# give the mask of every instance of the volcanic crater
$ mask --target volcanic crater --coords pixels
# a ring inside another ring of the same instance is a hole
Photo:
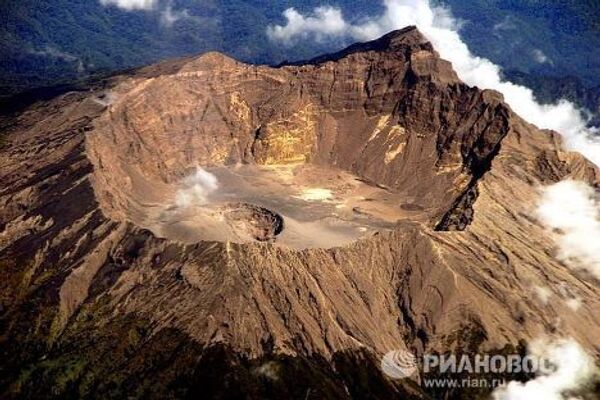
[[[1,398],[47,398],[49,387],[58,398],[127,398],[134,392],[149,398],[176,398],[183,378],[204,397],[269,398],[277,381],[283,398],[362,398],[374,389],[387,388],[378,398],[430,399],[413,381],[394,385],[375,367],[389,350],[407,350],[418,356],[457,350],[478,353],[492,349],[509,349],[547,333],[572,337],[597,356],[600,345],[600,286],[581,277],[557,258],[553,233],[531,215],[539,195],[539,187],[570,178],[600,187],[600,171],[580,155],[563,151],[559,134],[538,129],[513,113],[499,93],[466,86],[415,27],[410,27],[305,63],[275,67],[246,65],[216,53],[158,64],[112,79],[85,92],[72,92],[31,106],[13,119],[0,152],[0,276],[0,348],[4,349],[0,393]],[[257,371],[270,364],[279,371],[276,380],[267,382]],[[569,308],[562,285],[582,304],[577,312]],[[552,301],[540,301],[536,288],[552,293]],[[3,395],[10,384],[16,396]]]
[[[124,82],[111,90],[108,111],[95,121],[95,130],[87,139],[88,154],[95,166],[93,181],[103,212],[117,220],[128,220],[158,236],[190,244],[202,241],[269,242],[298,249],[342,246],[379,231],[393,229],[400,219],[432,224],[446,211],[470,175],[460,158],[440,153],[440,144],[427,115],[427,108],[438,107],[442,99],[433,99],[431,104],[413,104],[423,110],[419,113],[400,112],[400,99],[413,96],[419,88],[406,87],[412,76],[425,78],[434,86],[458,81],[450,65],[439,58],[419,33],[408,30],[406,35],[389,36],[388,51],[412,46],[411,67],[402,78],[389,80],[386,85],[365,76],[391,73],[399,63],[376,52],[360,51],[341,60],[306,64],[299,76],[291,65],[274,68],[244,65],[217,53],[211,53],[186,64],[174,74]],[[375,62],[380,71],[361,71]],[[502,135],[502,125],[494,128],[493,135]]]

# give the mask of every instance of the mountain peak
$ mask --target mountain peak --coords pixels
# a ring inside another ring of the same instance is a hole
[[[412,25],[392,31],[379,38],[367,43],[381,43],[390,48],[394,48],[400,45],[405,45],[413,46],[429,43],[428,39],[424,36],[416,26]]]
[[[283,65],[297,65],[318,64],[330,61],[336,61],[340,59],[356,53],[377,52],[395,52],[401,50],[423,50],[434,51],[431,44],[416,26],[408,26],[401,29],[392,31],[377,39],[365,42],[355,43],[340,51],[319,56],[309,60],[289,63]]]

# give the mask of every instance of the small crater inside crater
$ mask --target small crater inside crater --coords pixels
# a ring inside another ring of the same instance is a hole
[[[246,203],[230,203],[222,206],[219,209],[228,225],[242,237],[248,236],[255,240],[263,242],[273,242],[277,236],[284,230],[284,220],[280,215],[266,208]]]
[[[332,167],[300,163],[281,165],[229,165],[191,168],[179,178],[167,183],[149,180],[140,174],[130,173],[131,184],[135,196],[128,214],[136,224],[153,232],[156,236],[190,244],[205,241],[244,243],[260,242],[298,249],[343,246],[381,231],[395,229],[398,221],[409,217],[414,220],[427,213],[415,211],[416,207],[409,207],[410,211],[397,205],[413,202],[405,193],[385,189],[358,179],[357,175]]]

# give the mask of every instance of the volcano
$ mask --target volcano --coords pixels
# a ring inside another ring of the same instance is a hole
[[[557,258],[553,236],[533,214],[541,186],[572,178],[599,187],[600,171],[581,155],[563,150],[559,133],[538,129],[513,112],[498,92],[466,86],[415,27],[407,27],[376,40],[304,62],[274,67],[247,65],[217,53],[160,63],[30,106],[7,121],[0,156],[0,350],[0,392],[3,398],[338,398],[462,398],[450,389],[441,394],[421,386],[418,378],[395,381],[380,370],[381,357],[394,349],[419,355],[435,352],[517,351],[542,334],[575,338],[591,355],[600,355],[600,281],[570,269]],[[543,301],[535,289],[551,287],[556,301]],[[574,313],[567,302],[574,297],[582,304]]]

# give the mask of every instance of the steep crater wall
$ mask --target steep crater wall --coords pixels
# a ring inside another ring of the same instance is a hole
[[[114,100],[104,115],[96,121],[94,131],[87,139],[88,154],[95,166],[93,182],[103,211],[113,219],[128,220],[155,231],[147,220],[162,217],[150,209],[173,203],[180,182],[197,168],[216,168],[255,165],[271,170],[292,165],[312,165],[326,170],[350,173],[360,182],[389,192],[393,209],[414,211],[398,215],[393,213],[383,220],[391,226],[399,219],[412,219],[447,229],[463,229],[469,222],[470,205],[476,198],[476,183],[489,166],[509,128],[508,120],[510,112],[497,94],[470,88],[459,82],[449,63],[440,59],[418,32],[398,38],[384,38],[385,48],[367,44],[367,51],[363,48],[300,65],[275,68],[244,65],[214,52],[188,62],[176,73],[143,80],[131,79],[116,87],[111,95]],[[297,192],[309,189],[316,183],[299,179],[284,185],[297,185]],[[197,237],[187,234],[174,239],[193,242]],[[220,240],[229,236],[207,235],[206,240]],[[354,214],[360,214],[362,206],[354,206]],[[336,192],[335,198],[347,196]]]

